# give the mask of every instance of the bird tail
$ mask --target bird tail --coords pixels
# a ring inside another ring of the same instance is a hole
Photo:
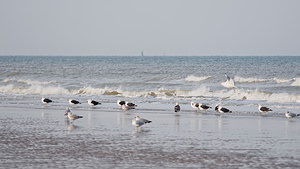
[[[295,115],[298,116],[300,116],[300,114]]]
[[[78,116],[78,118],[83,118],[83,116]]]
[[[144,123],[151,123],[153,121],[147,121]]]

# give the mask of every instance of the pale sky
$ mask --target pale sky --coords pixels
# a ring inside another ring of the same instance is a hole
[[[198,56],[224,55],[229,56],[268,55],[295,55],[300,56],[300,0],[0,0],[0,55],[85,55],[105,55],[130,55],[137,56],[143,50],[145,55]]]

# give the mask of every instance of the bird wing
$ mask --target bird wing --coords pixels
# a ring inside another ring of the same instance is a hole
[[[46,98],[45,100],[44,98],[44,102],[52,102],[52,100]]]
[[[211,108],[209,106],[205,105],[201,105],[200,107],[204,109],[206,109]]]
[[[75,100],[71,100],[71,103],[78,104],[79,102]]]
[[[97,105],[99,104],[99,102],[92,100],[94,101],[91,101],[92,104]]]
[[[180,111],[180,106],[178,105],[177,104],[174,108],[175,112]]]
[[[120,101],[119,103],[120,105],[124,105],[125,103],[125,101]]]
[[[269,108],[265,107],[261,107],[260,110],[263,111],[273,111]]]
[[[226,112],[224,113],[229,112],[230,112],[230,110],[226,108],[221,108],[221,111]]]
[[[127,105],[132,107],[137,105],[134,105],[136,104],[131,103],[127,103]]]

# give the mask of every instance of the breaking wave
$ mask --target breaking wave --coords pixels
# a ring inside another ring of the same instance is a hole
[[[61,94],[59,95],[66,94],[70,94],[68,90],[62,87],[58,86],[52,87],[54,86],[49,86],[33,85],[28,87],[16,86],[12,84],[11,84],[4,86],[0,86],[0,91],[1,93],[10,94],[37,94],[46,95],[50,95]]]
[[[4,83],[18,83],[32,85],[45,85],[58,83],[55,81],[43,82],[39,81],[31,80],[32,79],[24,80],[8,79],[3,80]]]
[[[300,86],[300,78],[294,78],[294,82],[290,85],[293,86]]]
[[[191,82],[197,82],[206,80],[210,78],[211,78],[211,76],[207,76],[199,77],[192,75],[191,75],[187,77],[186,76],[185,80]]]
[[[176,96],[182,99],[203,98],[227,99],[240,100],[262,100],[270,102],[286,103],[287,102],[300,102],[300,95],[295,94],[283,93],[272,93],[259,90],[247,90],[240,88],[233,90],[229,90],[225,89],[213,91],[210,88],[203,85],[196,89],[192,90],[183,90],[179,89],[175,90],[171,90],[162,88],[148,91],[133,91],[120,89],[112,89],[107,87],[103,88],[95,88],[90,86],[77,89],[67,89],[63,87],[59,86],[36,85],[26,86],[18,86],[11,84],[4,86],[0,86],[0,93],[5,94],[13,94],[36,95],[106,95],[119,96],[131,98],[144,97],[154,97],[160,99],[174,99]],[[300,79],[295,81],[295,82],[299,82]]]
[[[253,90],[238,89],[232,90],[225,90],[211,91],[208,87],[202,86],[197,89],[192,91],[176,91],[177,95],[177,96],[190,97],[198,97],[200,96],[206,98],[219,98],[224,99],[241,100],[262,101],[275,102],[279,103],[296,102],[300,102],[300,95],[295,94],[283,93],[271,93],[262,91],[257,89]]]
[[[295,80],[295,78],[291,79],[281,79],[275,78],[265,79],[255,78],[249,77],[251,78],[245,78],[237,76],[235,76],[234,79],[235,82],[244,83],[257,83],[268,82],[283,83],[287,83],[291,82]]]

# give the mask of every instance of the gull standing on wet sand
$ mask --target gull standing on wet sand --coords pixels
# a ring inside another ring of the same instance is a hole
[[[141,118],[138,116],[135,117],[135,118],[131,120],[133,126],[138,127],[136,128],[140,127],[145,124],[153,122],[146,119]]]
[[[233,112],[228,109],[223,107],[222,107],[218,104],[215,108],[215,110],[219,112],[220,113],[231,113]]]
[[[136,109],[134,108],[138,106],[137,105],[133,103],[125,102],[126,103],[122,105],[122,109],[126,111],[132,109]]]
[[[88,104],[92,106],[101,105],[101,103],[94,100],[89,99],[88,101],[87,99]]]
[[[174,110],[177,114],[180,110],[180,108],[179,103],[176,103],[175,108],[174,106]]]
[[[44,98],[41,99],[42,103],[47,104],[53,102],[51,99],[47,98],[42,97]]]
[[[288,118],[292,118],[298,116],[300,116],[300,114],[296,114],[288,111],[285,113],[285,116]]]
[[[69,104],[73,105],[80,104],[81,104],[79,101],[71,99],[69,99]]]
[[[265,113],[266,112],[271,111],[273,110],[267,107],[264,107],[259,104],[258,103],[258,108],[261,113]]]
[[[72,114],[72,113],[68,107],[66,110],[66,114],[64,115],[67,115],[68,119],[72,120],[71,124],[72,123],[74,122],[74,120],[81,118],[83,118],[83,116],[75,115],[77,114]]]

